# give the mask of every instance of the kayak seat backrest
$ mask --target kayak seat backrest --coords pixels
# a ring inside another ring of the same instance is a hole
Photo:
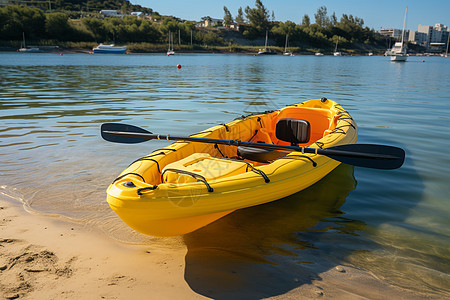
[[[330,129],[333,119],[333,114],[330,110],[326,109],[311,107],[289,107],[282,110],[278,116],[278,119],[299,119],[308,121],[310,125],[310,142],[298,146],[306,146],[322,138],[326,130]],[[289,145],[285,141],[280,140],[275,144],[284,144]]]
[[[301,144],[309,142],[311,131],[309,121],[298,119],[284,118],[277,121],[275,130],[276,138],[285,142],[287,142],[293,145]],[[239,146],[237,150],[237,154],[244,159],[256,162],[265,163],[269,163],[281,157],[285,156],[288,152],[258,148]]]
[[[276,135],[277,139],[287,142],[291,143],[291,145],[296,145],[305,143],[309,142],[311,133],[311,128],[310,123],[306,120],[299,119],[285,118],[286,119],[281,119],[277,121],[276,126]]]

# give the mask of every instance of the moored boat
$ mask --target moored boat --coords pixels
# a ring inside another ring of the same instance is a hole
[[[168,55],[166,56],[175,55],[175,52],[173,48],[173,35],[170,31],[169,33],[169,45],[168,50],[166,54]]]
[[[402,31],[401,42],[396,42],[391,50],[389,54],[390,56],[390,60],[394,62],[405,62],[407,59],[407,51],[404,42],[405,28],[407,12],[407,7],[406,7],[404,20],[403,27]]]
[[[286,34],[285,48],[283,54],[285,56],[294,56],[294,53],[293,52],[288,50],[288,34]]]
[[[273,50],[268,47],[268,31],[266,31],[265,47],[263,49],[259,49],[257,55],[277,55],[277,52]]]
[[[335,51],[334,49],[333,55],[336,56],[342,56],[342,52],[338,51],[337,52],[338,46],[339,37],[338,40],[336,42]]]
[[[236,210],[277,200],[307,188],[321,179],[339,165],[339,162],[317,152],[322,149],[355,143],[358,135],[357,125],[348,113],[336,102],[323,98],[287,106],[275,111],[243,117],[223,125],[219,125],[190,136],[192,138],[254,142],[276,147],[293,145],[305,147],[313,152],[259,149],[227,144],[204,143],[193,141],[178,141],[163,149],[158,150],[133,162],[107,189],[107,200],[110,206],[124,222],[137,231],[148,235],[161,236],[171,236],[185,234],[200,228]],[[102,130],[102,135],[108,132],[106,125]]]
[[[109,45],[107,45],[99,44],[98,46],[93,48],[93,52],[94,54],[99,53],[119,54],[123,54],[126,53],[126,46],[114,46],[113,44]]]
[[[16,51],[20,52],[35,53],[41,52],[39,48],[40,47],[34,46],[28,46],[27,48],[25,38],[25,34],[23,31],[23,43],[21,47]]]

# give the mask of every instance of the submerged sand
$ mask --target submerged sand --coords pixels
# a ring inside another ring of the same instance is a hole
[[[157,244],[125,244],[111,239],[100,232],[92,231],[89,226],[31,214],[25,211],[19,203],[0,200],[0,299],[264,299],[436,299],[435,295],[427,295],[402,289],[391,285],[378,279],[368,272],[347,266],[336,266],[321,273],[305,268],[300,270],[295,278],[283,278],[282,272],[279,279],[273,272],[265,274],[257,270],[245,269],[245,262],[234,261],[243,268],[232,269],[223,265],[219,255],[211,256],[194,249],[187,260],[187,248],[182,238],[160,239]]]

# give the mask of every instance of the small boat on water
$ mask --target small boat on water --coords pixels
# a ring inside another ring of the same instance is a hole
[[[39,48],[40,47],[32,46],[27,47],[26,44],[25,38],[25,34],[23,31],[23,45],[22,43],[21,48],[18,49],[18,52],[22,52],[33,53],[41,52]]]
[[[335,49],[333,55],[336,56],[342,56],[342,52],[337,51],[338,43],[339,39],[338,37],[338,41],[336,43]]]
[[[317,52],[316,51],[315,56],[324,56],[324,54],[319,52]]]
[[[103,45],[102,43],[92,49],[94,54],[98,53],[115,54],[122,54],[126,53],[126,46],[114,46],[114,44],[107,45]]]
[[[167,53],[167,56],[174,55],[175,55],[175,52],[173,48],[173,35],[170,31],[169,33],[169,45]]]
[[[19,51],[18,52],[34,53],[38,53],[41,52],[40,48],[38,47],[27,47],[25,48],[23,47],[17,50]]]
[[[403,43],[401,42],[396,42],[391,50],[390,55],[390,60],[392,61],[399,62],[403,62],[407,60],[407,55],[406,48],[403,47]]]
[[[292,51],[288,51],[288,34],[286,34],[285,48],[283,54],[285,56],[294,56],[294,53]]]
[[[265,47],[264,48],[259,50],[257,54],[258,55],[276,55],[277,53],[276,51],[269,49],[268,44],[268,31],[266,31]]]
[[[390,57],[391,62],[405,62],[407,59],[407,52],[406,48],[404,44],[404,37],[406,20],[407,12],[407,7],[406,7],[404,20],[403,27],[402,31],[401,42],[396,42],[393,47],[389,53]]]

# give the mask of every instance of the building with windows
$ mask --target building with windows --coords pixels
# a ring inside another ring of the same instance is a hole
[[[391,29],[382,29],[378,32],[382,35],[394,38],[395,39],[400,41],[401,40],[402,30],[400,29],[395,29],[389,28]],[[409,32],[409,30],[405,30],[404,36],[404,40],[408,40]]]
[[[424,33],[425,32],[415,31],[411,30],[409,33],[408,41],[413,43],[421,45],[425,45],[428,41],[428,34]]]
[[[417,31],[411,31],[408,41],[416,43],[431,49],[438,50],[437,48],[445,48],[447,44],[449,32],[449,28],[442,24],[435,24],[435,26],[423,25],[419,25]]]
[[[444,24],[435,24],[435,25],[433,28],[430,40],[430,43],[446,43],[448,38],[449,30],[449,28],[448,27],[443,25]]]

